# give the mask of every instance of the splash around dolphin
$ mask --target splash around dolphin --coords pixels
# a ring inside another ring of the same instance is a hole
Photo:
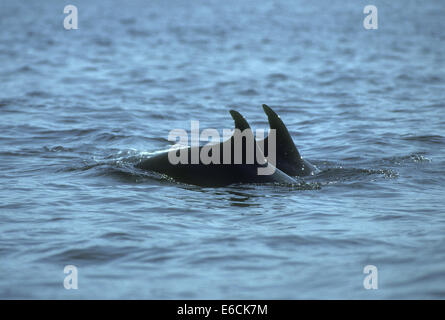
[[[317,169],[300,155],[286,127],[280,118],[271,108],[264,104],[263,108],[268,118],[270,129],[269,136],[262,140],[257,141],[253,136],[252,130],[247,122],[239,112],[230,109],[231,115],[235,123],[235,129],[233,135],[226,141],[209,146],[186,147],[167,151],[140,161],[136,164],[136,168],[156,172],[168,176],[179,182],[206,187],[219,187],[237,183],[267,183],[298,184],[294,176],[302,176],[313,175]],[[200,159],[192,161],[193,154],[199,154],[203,152],[216,153],[217,161],[209,163]],[[176,163],[172,161],[172,155],[176,155],[181,152],[185,161]],[[253,158],[257,159],[256,163],[248,160]],[[248,145],[251,140],[252,145]]]

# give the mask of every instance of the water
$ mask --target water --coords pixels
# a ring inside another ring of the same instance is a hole
[[[379,30],[365,30],[362,25],[366,1],[266,1],[157,1],[105,2],[77,1],[80,29],[68,31],[63,29],[63,5],[58,1],[33,2],[1,1],[0,8],[0,298],[265,298],[392,298],[445,298],[445,223],[444,208],[445,85],[444,5],[438,1],[373,1],[379,11]],[[269,126],[260,104],[267,103],[281,115],[302,155],[316,165],[322,172],[296,186],[236,185],[223,188],[203,188],[175,183],[135,169],[132,165],[147,154],[170,147],[168,132],[175,128],[190,130],[190,120],[199,120],[201,128],[233,128],[228,110],[234,108],[243,114],[254,129]],[[378,270],[378,290],[364,290],[364,266],[375,265]],[[79,290],[64,290],[65,265],[77,266]]]

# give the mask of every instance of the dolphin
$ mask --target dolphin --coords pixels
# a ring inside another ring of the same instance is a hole
[[[262,107],[268,118],[270,129],[275,129],[276,139],[276,167],[290,176],[304,176],[313,175],[317,172],[317,168],[308,161],[302,158],[289,133],[286,127],[281,119],[270,107],[263,103]],[[263,147],[263,152],[266,156],[268,153],[268,137],[266,137],[263,142],[258,145]]]
[[[242,115],[236,111],[230,109],[230,113],[235,123],[235,130],[233,135],[227,140],[221,143],[214,145],[209,154],[215,150],[219,151],[220,160],[219,164],[213,163],[204,164],[201,159],[195,164],[191,163],[192,154],[195,152],[200,155],[202,150],[206,146],[192,147],[188,147],[176,150],[171,150],[140,161],[135,166],[140,169],[152,171],[169,176],[179,182],[206,187],[216,187],[225,186],[236,183],[265,183],[270,182],[286,184],[297,184],[296,180],[278,168],[267,162],[257,142],[253,137],[252,131],[249,125]],[[251,164],[247,160],[247,144],[241,134],[250,135],[254,143],[254,155],[253,159],[262,159]],[[187,152],[187,163],[182,163],[172,164],[169,158],[169,152],[182,152]],[[242,148],[241,163],[236,164],[235,159],[235,153],[238,149],[234,147],[236,138],[242,140]],[[258,175],[258,168],[267,168],[271,169],[272,174]],[[230,160],[228,164],[224,163],[223,154],[228,151],[230,152]],[[280,163],[284,164],[287,158],[281,158],[284,159]]]

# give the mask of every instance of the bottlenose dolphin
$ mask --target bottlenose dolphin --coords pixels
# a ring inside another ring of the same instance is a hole
[[[302,158],[289,133],[286,127],[281,119],[270,107],[263,103],[263,108],[268,118],[270,128],[276,130],[276,167],[285,173],[291,176],[303,176],[312,175],[316,173],[317,168],[306,160]],[[268,137],[266,137],[261,145],[263,148],[263,152],[266,156],[268,153]]]
[[[273,182],[289,184],[295,184],[297,181],[279,169],[275,167],[265,159],[260,148],[255,140],[251,129],[249,125],[242,115],[236,111],[230,109],[230,113],[235,122],[235,132],[229,139],[221,143],[214,145],[210,152],[214,150],[219,151],[220,160],[218,164],[212,163],[204,164],[200,158],[198,163],[192,163],[192,153],[200,154],[205,146],[193,147],[188,147],[172,151],[168,151],[143,160],[136,164],[137,168],[161,173],[173,178],[177,181],[189,184],[204,186],[224,186],[235,183],[260,183]],[[243,139],[242,134],[251,136],[254,146],[253,150],[248,150],[254,152],[253,159],[262,159],[262,163],[255,162],[249,164],[248,158],[247,141]],[[186,152],[187,163],[180,163],[172,164],[169,158],[169,152],[182,152]],[[236,154],[240,150],[235,148],[235,140],[242,141],[241,156],[241,163],[237,164],[235,160]],[[258,168],[272,168],[272,174],[258,175]],[[230,157],[228,163],[224,162],[223,155],[230,151]]]

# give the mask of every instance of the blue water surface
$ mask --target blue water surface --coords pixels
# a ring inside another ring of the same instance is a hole
[[[445,7],[441,1],[299,1],[295,0],[257,1],[176,0],[162,1],[72,1],[78,7],[78,30],[64,30],[64,3],[59,1],[0,1],[0,298],[51,299],[129,298],[186,299],[242,298],[259,299],[346,299],[445,298],[445,154]],[[167,133],[176,128],[190,130],[190,120],[200,120],[200,128],[234,128],[228,110],[237,109],[256,130],[268,128],[267,118],[261,109],[262,102],[272,106],[286,124],[302,155],[320,169],[320,173],[293,186],[244,184],[218,188],[204,188],[182,184],[133,168],[139,159],[170,146]],[[378,30],[365,30],[363,8],[370,3],[378,7]],[[78,290],[64,289],[64,266],[73,264],[78,270]],[[365,290],[363,268],[373,264],[378,270],[378,290]]]

